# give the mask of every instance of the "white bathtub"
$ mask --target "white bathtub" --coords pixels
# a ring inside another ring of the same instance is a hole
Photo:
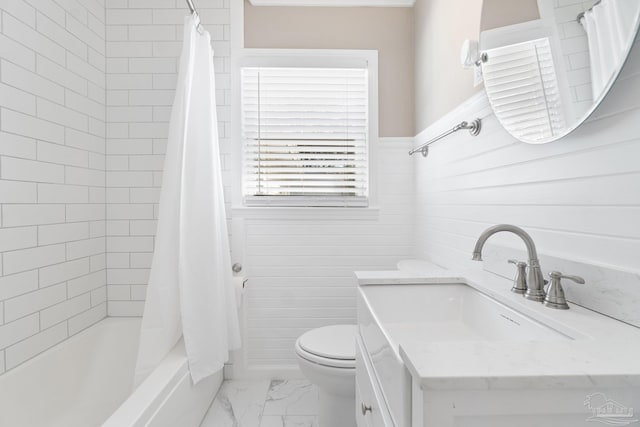
[[[195,427],[199,425],[222,381],[222,372],[202,381],[194,388],[189,375],[182,342],[169,354],[158,368],[131,394],[132,382],[139,335],[140,319],[128,318],[107,318],[0,377],[0,426],[46,427],[132,427],[137,426],[162,427],[166,426]]]

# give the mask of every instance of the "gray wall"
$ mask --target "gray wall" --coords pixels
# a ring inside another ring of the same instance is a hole
[[[479,34],[482,0],[417,0],[414,8],[415,56],[415,134],[421,131],[482,88],[473,88],[473,71],[462,69],[460,62],[460,50],[464,39],[478,40]]]

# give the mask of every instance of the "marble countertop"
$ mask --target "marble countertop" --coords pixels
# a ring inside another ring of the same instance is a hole
[[[425,339],[410,339],[403,337],[398,340],[398,354],[422,389],[495,389],[579,387],[640,387],[640,329],[590,310],[574,305],[568,310],[554,310],[510,292],[512,281],[482,270],[446,270],[425,262],[410,261],[399,264],[400,270],[355,272],[360,286],[375,285],[413,284],[422,285],[450,283],[462,283],[470,286],[503,304],[574,339],[555,341],[472,341],[432,342]]]

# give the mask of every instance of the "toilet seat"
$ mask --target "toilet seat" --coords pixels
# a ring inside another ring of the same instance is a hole
[[[301,357],[311,362],[328,367],[339,368],[355,368],[355,338],[357,331],[357,326],[353,325],[333,325],[315,329],[307,332],[298,338],[296,342],[296,353]]]

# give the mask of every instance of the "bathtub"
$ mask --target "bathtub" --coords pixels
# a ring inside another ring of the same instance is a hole
[[[0,377],[0,426],[41,427],[90,427],[94,426],[115,427],[147,426],[152,427],[198,427],[222,381],[222,371],[202,381],[196,387],[191,384],[183,343],[179,343],[148,378],[132,392],[132,381],[139,335],[140,318],[107,318],[5,374]]]

